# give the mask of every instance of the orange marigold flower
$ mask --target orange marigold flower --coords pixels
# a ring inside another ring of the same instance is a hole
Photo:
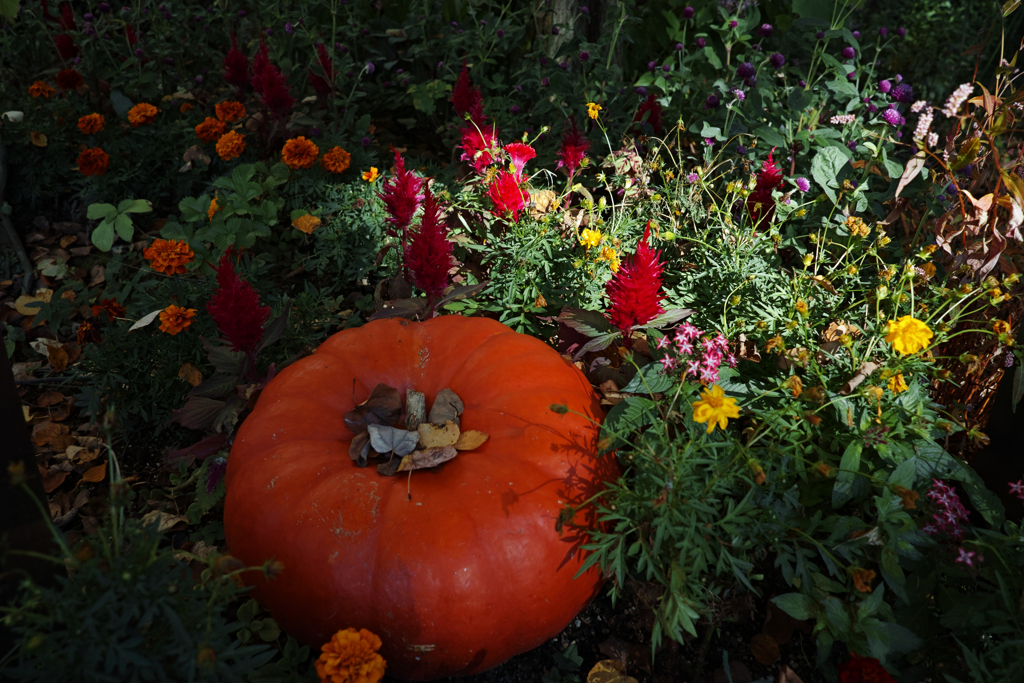
[[[126,314],[126,310],[124,306],[119,303],[116,298],[112,299],[101,299],[99,304],[92,304],[92,310],[93,316],[98,318],[102,323],[103,319],[101,313],[106,312],[108,318],[108,322],[112,322],[117,318],[123,318]]]
[[[194,108],[193,104],[189,102],[185,102],[180,106],[179,111],[184,114],[190,111]]]
[[[82,151],[77,160],[80,172],[87,176],[97,176],[104,175],[108,169],[110,158],[108,154],[101,148],[91,148]]]
[[[159,313],[160,322],[161,320],[160,330],[173,336],[189,328],[197,312],[197,309],[188,309],[175,305],[171,305]]]
[[[302,136],[287,141],[284,146],[282,152],[282,161],[292,169],[305,168],[310,168],[315,161],[319,153],[319,148],[311,141]]]
[[[140,103],[135,105],[129,110],[128,115],[129,121],[133,127],[137,127],[141,125],[153,123],[160,109],[148,103]]]
[[[377,652],[382,644],[381,638],[366,629],[349,628],[338,632],[322,648],[322,653],[315,663],[317,673],[323,683],[377,683],[383,678],[387,662]]]
[[[379,170],[375,167],[371,167],[369,171],[364,171],[362,174],[362,179],[367,182],[372,183],[379,177]]]
[[[221,136],[216,145],[216,150],[218,154],[223,160],[228,161],[241,155],[246,150],[245,136],[232,130]]]
[[[216,104],[215,109],[217,117],[221,120],[228,123],[240,120],[245,116],[246,110],[242,103],[235,101],[227,101]]]
[[[64,69],[57,73],[55,80],[59,88],[63,90],[75,90],[84,83],[84,78],[80,73],[73,69]]]
[[[872,593],[871,583],[876,576],[876,572],[858,567],[852,568],[852,577],[855,588],[860,592],[867,593]]]
[[[50,86],[42,80],[37,80],[29,87],[28,91],[31,97],[36,98],[42,96],[48,98],[56,92],[54,88]]]
[[[156,271],[169,275],[186,273],[185,266],[193,260],[195,254],[184,240],[170,240],[158,239],[143,252],[144,257],[151,262],[151,267]]]
[[[93,113],[88,115],[80,117],[77,125],[83,134],[90,135],[104,130],[106,121],[104,115],[97,113]]]
[[[219,138],[225,133],[227,126],[223,121],[212,117],[206,117],[203,123],[197,125],[194,129],[198,137],[204,142],[210,142]]]
[[[216,212],[220,211],[223,207],[218,207],[217,197],[215,196],[211,201],[211,203],[207,211],[208,219],[211,222]]]
[[[292,221],[292,226],[306,234],[311,234],[321,223],[321,219],[310,214],[306,214],[297,218]]]
[[[351,154],[339,146],[335,146],[322,157],[321,162],[324,168],[330,172],[340,174],[344,172],[350,167],[351,161]]]

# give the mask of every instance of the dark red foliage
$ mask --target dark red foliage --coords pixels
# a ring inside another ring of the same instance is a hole
[[[648,95],[647,99],[640,105],[634,117],[635,127],[638,130],[642,130],[642,124],[645,120],[648,125],[649,124],[654,133],[660,135],[663,129],[661,120],[662,112],[662,106],[657,101],[653,93]]]
[[[771,192],[782,183],[782,172],[775,164],[773,160],[774,147],[767,160],[763,163],[761,172],[758,174],[754,190],[748,195],[746,205],[755,230],[770,222],[775,212],[775,203]]]
[[[558,161],[557,167],[565,167],[570,177],[579,169],[585,156],[590,144],[576,125],[575,118],[568,118],[566,122],[567,126],[562,139],[560,148],[557,153]]]
[[[207,309],[221,333],[235,351],[241,351],[252,357],[263,336],[263,327],[270,315],[270,307],[261,306],[259,294],[249,283],[239,277],[235,270],[231,253],[227,251],[222,257],[216,269],[218,288],[207,305]]]
[[[492,201],[494,208],[491,213],[501,218],[505,218],[510,215],[513,222],[518,221],[520,212],[525,208],[529,200],[529,193],[522,188],[519,182],[514,175],[503,169],[497,173],[492,183],[488,187],[488,194]]]
[[[406,169],[403,156],[392,148],[395,158],[394,172],[391,180],[382,184],[382,190],[377,196],[383,201],[388,216],[386,220],[392,227],[390,234],[397,237],[402,235],[403,231],[409,226],[422,198],[419,194],[423,181],[411,171]]]
[[[495,143],[498,133],[497,126],[488,125],[479,129],[471,124],[460,129],[461,137],[461,148],[463,152],[460,158],[470,163],[478,174],[483,174],[486,168],[494,161],[491,151]]]
[[[468,113],[471,121],[481,127],[485,119],[483,111],[482,97],[479,90],[471,84],[467,68],[463,62],[463,67],[453,90],[452,101],[455,110],[460,119]]]
[[[448,284],[448,274],[452,264],[453,245],[448,239],[448,230],[447,221],[443,219],[441,206],[428,187],[424,187],[423,212],[418,232],[413,235],[405,255],[405,262],[415,285],[426,292],[433,299],[439,297]]]
[[[660,302],[666,297],[661,293],[663,265],[660,261],[660,251],[655,251],[649,246],[650,226],[649,220],[643,237],[639,242],[634,255],[623,259],[620,269],[606,285],[606,294],[611,302],[606,316],[609,321],[623,333],[628,346],[630,342],[629,332],[634,326],[646,324],[665,311]]]
[[[224,80],[228,83],[235,86],[243,91],[250,83],[249,73],[249,62],[247,56],[239,49],[236,36],[232,33],[232,47],[223,60],[224,74]]]
[[[841,683],[895,683],[895,680],[881,664],[878,660],[873,658],[861,657],[855,654],[851,654],[851,658],[840,666],[839,673]]]
[[[270,62],[267,45],[263,43],[253,62],[251,85],[260,95],[267,109],[277,117],[282,118],[286,115],[294,103],[293,99],[290,94],[286,78],[280,69]]]

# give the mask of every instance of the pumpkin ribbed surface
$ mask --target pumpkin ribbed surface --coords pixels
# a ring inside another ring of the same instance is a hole
[[[314,354],[291,365],[270,382],[236,436],[228,462],[224,523],[229,552],[251,566],[273,557],[285,565],[281,575],[268,581],[248,572],[255,594],[287,633],[317,649],[341,628],[366,628],[382,637],[388,675],[413,681],[477,673],[535,647],[557,634],[598,590],[601,575],[594,569],[574,580],[584,558],[579,547],[586,540],[568,525],[556,532],[556,522],[566,503],[579,504],[620,473],[612,457],[596,457],[597,426],[577,415],[552,413],[549,406],[559,403],[599,421],[602,411],[585,376],[543,343],[489,319],[444,316],[421,323],[385,319],[331,336]],[[379,383],[425,393],[429,407],[439,390],[451,387],[465,403],[461,428],[486,432],[490,439],[476,450],[462,452],[441,468],[388,477],[354,464],[347,453],[353,435],[342,418]],[[592,507],[576,513],[578,523],[593,522]]]

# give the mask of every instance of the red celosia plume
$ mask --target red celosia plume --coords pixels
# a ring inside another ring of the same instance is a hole
[[[260,94],[267,109],[276,116],[280,118],[287,114],[294,102],[290,94],[286,78],[280,69],[270,62],[267,45],[263,43],[253,62],[253,76],[251,83],[254,89]]]
[[[334,79],[334,75],[333,63],[323,42],[316,44],[317,60],[324,74],[323,78],[315,73],[312,68],[308,69],[309,80],[314,89],[322,98],[326,98],[330,93],[333,87]]]
[[[516,142],[505,146],[504,150],[510,157],[515,170],[514,173],[517,181],[521,182],[524,168],[526,163],[537,156],[536,151],[529,145],[520,142]]]
[[[485,119],[483,111],[482,97],[479,90],[471,84],[468,71],[464,61],[462,70],[453,89],[452,102],[457,115],[461,119],[468,113],[471,121],[481,127]]]
[[[663,129],[661,120],[662,112],[662,106],[657,101],[653,93],[648,95],[647,99],[640,105],[634,117],[635,127],[641,131],[643,122],[649,124],[655,134],[661,134]]]
[[[422,198],[420,192],[423,181],[411,171],[406,169],[403,157],[392,147],[395,157],[394,172],[390,181],[383,184],[378,196],[383,201],[388,216],[387,221],[391,226],[387,234],[396,237],[401,237],[406,229],[410,224]]]
[[[590,144],[576,125],[575,118],[570,118],[566,120],[567,126],[562,139],[560,147],[557,153],[558,161],[557,168],[565,167],[571,178],[580,167]]]
[[[606,285],[606,294],[611,302],[606,316],[609,321],[623,333],[628,346],[630,343],[629,332],[634,326],[646,324],[665,311],[660,302],[666,297],[661,293],[663,265],[660,261],[660,251],[654,251],[648,244],[651,224],[649,220],[643,238],[639,241],[635,254],[624,259],[619,270]]]
[[[426,292],[431,299],[437,299],[448,285],[448,273],[452,265],[453,244],[448,240],[448,230],[447,221],[443,219],[441,206],[428,187],[424,187],[423,212],[418,232],[413,235],[405,255],[405,262],[415,285]]]
[[[761,225],[770,223],[775,212],[775,204],[771,192],[782,183],[782,171],[775,164],[773,160],[774,147],[767,160],[763,163],[761,172],[758,174],[754,190],[747,197],[746,205],[751,218],[754,229],[758,229]]]
[[[520,212],[524,209],[529,201],[529,194],[521,186],[515,175],[503,169],[497,173],[494,179],[488,187],[488,194],[494,206],[492,213],[501,218],[505,218],[510,215],[513,222],[518,221]]]
[[[494,161],[491,151],[496,142],[498,131],[496,126],[488,125],[478,129],[475,125],[471,124],[460,129],[461,137],[461,148],[463,152],[460,158],[470,163],[478,174],[483,174],[486,168]]]
[[[224,74],[224,80],[228,83],[235,86],[241,91],[245,89],[250,83],[249,72],[249,62],[247,57],[238,47],[237,37],[232,33],[232,47],[223,60]]]
[[[222,257],[216,269],[218,288],[207,305],[207,309],[221,333],[235,351],[245,352],[254,361],[256,348],[263,337],[263,327],[270,315],[270,307],[260,305],[259,293],[247,282],[239,277],[234,267],[232,256],[229,249]]]

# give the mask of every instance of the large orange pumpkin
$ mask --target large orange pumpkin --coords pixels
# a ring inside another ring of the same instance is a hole
[[[255,579],[255,594],[288,634],[317,648],[343,627],[367,628],[382,637],[389,676],[419,680],[478,673],[543,643],[563,629],[599,588],[600,574],[593,568],[578,579],[584,538],[568,525],[555,529],[565,504],[580,504],[620,472],[611,458],[596,457],[597,427],[579,415],[554,413],[549,407],[557,403],[597,420],[602,412],[585,376],[540,341],[488,319],[444,316],[421,323],[387,319],[333,335],[312,355],[287,368],[267,386],[234,441],[226,474],[225,535],[231,553],[251,566],[273,557],[283,563],[283,572],[272,580]],[[462,429],[487,432],[489,440],[476,450],[462,452],[441,468],[388,477],[355,465],[347,453],[353,435],[342,418],[379,383],[425,392],[429,408],[438,390],[449,387],[463,399]],[[577,523],[593,523],[593,507],[577,512]]]

